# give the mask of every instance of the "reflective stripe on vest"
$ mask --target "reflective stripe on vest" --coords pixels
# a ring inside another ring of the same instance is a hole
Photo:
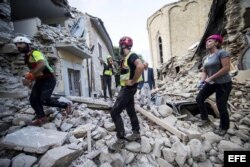
[[[104,73],[104,75],[112,76],[112,70],[105,70]]]
[[[43,53],[37,50],[33,50],[31,53],[31,56],[29,58],[29,62],[27,63],[36,64],[37,66],[37,62],[40,60],[44,60],[45,62],[46,67],[49,71],[49,72],[53,73],[54,71],[50,65],[49,64],[47,59],[43,54]]]
[[[27,57],[27,58],[26,62],[30,70],[35,69],[38,64],[38,60],[39,61],[41,60],[45,62],[45,67],[42,71],[35,74],[35,78],[37,79],[44,78],[48,77],[53,76],[54,71],[49,64],[46,58],[43,54],[43,53],[37,50],[34,50],[30,52],[26,55]]]
[[[128,60],[132,53],[133,55],[133,52],[132,52],[131,52],[125,57],[124,66],[126,68],[128,68],[128,72],[125,74],[120,75],[120,85],[122,86],[126,86],[125,83],[126,81],[130,79],[130,69],[128,64]],[[142,81],[143,80],[142,75],[141,75],[137,81],[137,83]]]

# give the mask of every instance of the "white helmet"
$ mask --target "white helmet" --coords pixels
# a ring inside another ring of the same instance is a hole
[[[19,43],[23,42],[24,43],[31,44],[31,41],[26,37],[20,36],[18,36],[14,38],[13,41],[15,43]]]
[[[109,54],[106,59],[108,59],[112,58],[111,54],[110,56]]]

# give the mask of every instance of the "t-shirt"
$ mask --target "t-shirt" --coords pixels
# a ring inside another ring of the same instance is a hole
[[[134,65],[134,61],[139,58],[137,54],[133,53],[132,53],[127,61],[128,61],[128,65],[130,69],[130,79],[129,77],[130,80],[133,79],[135,72],[136,66]]]
[[[203,61],[203,66],[208,76],[209,77],[216,73],[222,68],[221,59],[225,57],[230,57],[230,53],[222,49],[219,50],[219,51],[214,54],[216,55],[210,56],[208,55],[203,58],[202,63]],[[227,73],[213,80],[213,82],[220,84],[229,82],[231,81],[231,77],[230,77],[229,73]]]

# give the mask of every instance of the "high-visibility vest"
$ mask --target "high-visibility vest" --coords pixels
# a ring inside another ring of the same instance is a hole
[[[27,64],[29,68],[29,69],[33,70],[32,69],[36,68],[36,67],[38,63],[38,61],[42,60],[45,61],[45,68],[39,73],[34,76],[37,78],[45,78],[53,75],[54,71],[50,65],[49,64],[46,58],[43,54],[43,53],[37,50],[32,50],[31,52],[26,55],[25,61]]]
[[[127,73],[123,74],[120,75],[120,85],[122,86],[126,86],[125,83],[126,81],[130,79],[130,68],[128,64],[128,60],[132,53],[133,55],[133,52],[132,52],[131,52],[125,57],[124,64],[124,68],[128,69]],[[143,81],[142,74],[137,81],[137,83]]]
[[[112,70],[108,69],[110,70],[105,70],[104,73],[104,75],[112,76]]]

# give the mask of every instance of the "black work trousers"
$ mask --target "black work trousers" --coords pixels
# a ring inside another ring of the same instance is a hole
[[[55,87],[56,83],[56,79],[53,77],[47,77],[49,78],[45,78],[36,80],[36,81],[32,88],[31,94],[29,99],[32,107],[35,111],[37,118],[44,117],[45,115],[43,108],[43,105],[47,106],[63,108],[67,108],[68,103],[60,102],[57,99],[51,98],[51,96]]]
[[[116,128],[117,134],[117,138],[124,138],[125,136],[125,131],[123,121],[121,115],[120,115],[123,110],[125,108],[130,119],[132,127],[132,131],[135,132],[139,132],[140,129],[139,124],[138,118],[136,114],[134,104],[134,96],[137,90],[137,86],[132,86],[134,87],[123,87],[119,93],[119,94],[115,103],[111,111],[111,116]]]
[[[103,75],[103,87],[104,99],[108,98],[107,97],[107,95],[106,90],[108,86],[109,95],[111,99],[112,97],[111,84],[111,80],[112,80],[111,76],[105,75]]]
[[[201,89],[196,98],[197,104],[201,115],[201,119],[204,120],[208,120],[208,112],[205,106],[205,105],[204,101],[211,95],[215,92],[216,94],[216,104],[219,111],[220,117],[220,128],[225,130],[229,129],[230,122],[229,120],[229,116],[227,108],[227,103],[232,87],[232,82],[227,82],[229,83],[219,84],[212,84],[206,83],[202,89]]]

